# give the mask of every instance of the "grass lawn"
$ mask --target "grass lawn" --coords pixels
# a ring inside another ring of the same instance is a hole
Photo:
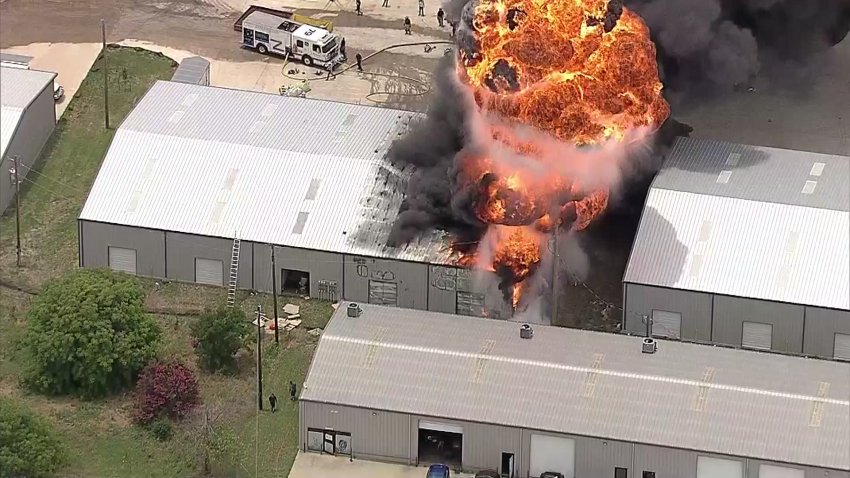
[[[32,395],[18,385],[22,365],[16,345],[26,330],[26,314],[33,296],[7,287],[0,287],[0,394],[18,398],[53,423],[70,449],[70,464],[59,476],[80,477],[183,477],[199,475],[197,441],[206,411],[214,429],[230,431],[236,437],[232,458],[212,467],[220,476],[287,476],[297,449],[297,407],[288,400],[288,381],[302,382],[318,340],[305,332],[312,327],[324,327],[333,310],[328,302],[280,299],[280,307],[289,302],[301,305],[302,327],[282,336],[278,346],[269,334],[264,343],[264,395],[274,392],[281,400],[278,413],[257,412],[253,350],[240,357],[239,373],[234,376],[199,374],[204,406],[195,416],[179,424],[171,441],[162,443],[128,421],[132,398],[129,394],[102,400],[89,401]],[[155,80],[170,78],[177,64],[158,54],[130,48],[110,48],[109,54],[111,130],[104,129],[103,104],[102,59],[98,59],[65,112],[38,163],[22,185],[22,239],[24,250],[23,268],[15,267],[15,224],[13,207],[0,220],[0,282],[36,292],[46,281],[78,266],[76,220],[117,126]],[[194,314],[224,299],[224,289],[139,279],[146,292],[146,307],[155,313],[165,335],[161,356],[181,356],[186,363],[196,366],[188,330]],[[250,314],[260,305],[271,311],[271,297],[239,293],[239,305]]]

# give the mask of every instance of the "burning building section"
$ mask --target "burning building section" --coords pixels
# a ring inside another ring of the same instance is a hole
[[[418,131],[394,145],[390,155],[395,161],[412,162],[422,169],[419,184],[413,184],[392,236],[397,243],[408,239],[429,224],[455,233],[452,245],[459,264],[493,271],[500,277],[500,290],[514,311],[523,306],[525,285],[538,270],[550,239],[560,231],[582,231],[606,209],[611,188],[616,186],[629,149],[641,144],[669,115],[670,109],[662,94],[662,85],[658,76],[655,49],[644,21],[617,1],[579,0],[572,2],[534,2],[530,0],[486,0],[469,2],[463,9],[457,33],[459,51],[454,65],[440,81],[441,102]],[[429,180],[444,174],[449,191],[429,189]],[[434,117],[455,122],[456,132],[438,131]],[[432,148],[430,155],[414,150],[419,146]],[[425,137],[440,144],[427,146]]]

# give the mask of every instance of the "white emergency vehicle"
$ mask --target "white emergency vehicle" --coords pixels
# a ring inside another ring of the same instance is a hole
[[[243,46],[252,48],[263,54],[272,53],[300,61],[308,66],[316,66],[332,69],[343,61],[340,49],[340,36],[324,29],[286,19],[261,11],[255,11],[248,15],[242,22]]]

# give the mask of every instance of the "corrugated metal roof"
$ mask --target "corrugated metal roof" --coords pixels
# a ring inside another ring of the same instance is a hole
[[[0,158],[5,157],[6,150],[16,129],[24,110],[21,108],[15,108],[2,106],[0,109]]]
[[[209,72],[210,68],[210,64],[208,60],[198,56],[187,58],[180,62],[172,77],[171,81],[188,83],[193,84],[203,84],[202,81]]]
[[[754,201],[653,188],[649,193],[624,278],[624,282],[651,285],[846,310],[850,309],[850,214],[840,211]]]
[[[402,133],[416,114],[402,111],[168,82],[156,83],[118,129],[79,218],[86,220],[228,238],[237,234],[244,240],[296,247],[436,263],[450,262],[442,237],[436,233],[399,249],[384,246],[404,195],[411,171],[398,171],[384,158],[391,141]],[[299,233],[294,226],[303,212],[307,214]]]
[[[3,107],[22,108],[26,108],[46,86],[52,85],[53,80],[56,76],[56,73],[45,72],[36,70],[5,67],[0,66],[0,103]]]
[[[699,138],[679,138],[665,159],[664,167],[655,179],[653,187],[694,193],[846,211],[850,211],[850,157],[744,145]],[[812,193],[806,194],[802,192],[807,183],[815,183]]]
[[[850,366],[846,364],[675,342],[661,342],[655,355],[641,354],[641,338],[535,325],[533,340],[520,339],[517,323],[366,305],[360,317],[346,318],[346,304],[342,303],[323,333],[300,399],[304,400],[527,428],[844,470],[850,470]]]

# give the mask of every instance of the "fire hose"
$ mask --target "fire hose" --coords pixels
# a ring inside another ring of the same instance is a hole
[[[361,72],[369,75],[400,79],[417,84],[423,88],[423,91],[412,93],[403,93],[384,91],[380,91],[372,92],[366,95],[364,99],[377,103],[384,102],[371,97],[379,95],[392,95],[406,97],[413,97],[425,95],[430,92],[430,85],[422,80],[402,75],[394,75],[371,72]],[[403,43],[391,45],[376,51],[362,58],[361,63],[381,53],[397,48],[415,46],[424,46],[428,48],[434,45],[443,44],[454,45],[454,42],[446,40],[440,40],[436,41]],[[296,78],[286,73],[286,68],[289,63],[288,54],[284,59],[284,63],[281,69],[282,76],[291,80],[306,82],[326,80],[325,76],[313,78]],[[331,75],[335,76],[340,75],[357,66],[354,64],[350,64],[338,72]]]

